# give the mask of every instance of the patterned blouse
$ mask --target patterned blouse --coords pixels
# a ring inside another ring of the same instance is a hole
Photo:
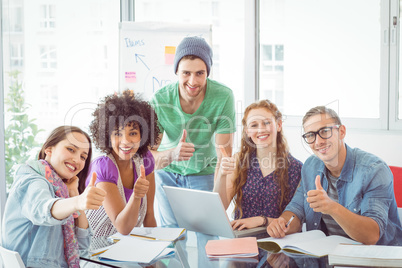
[[[265,177],[263,177],[258,160],[256,157],[256,152],[253,152],[250,157],[250,168],[247,175],[247,180],[243,188],[243,198],[242,202],[243,218],[246,218],[263,215],[269,217],[277,218],[281,215],[287,204],[287,202],[283,203],[281,209],[279,206],[279,202],[281,194],[281,191],[279,183],[274,176],[274,171]],[[301,177],[302,162],[298,160],[289,154],[288,157],[289,165],[288,172],[290,192],[289,193],[289,201],[291,200],[299,184]],[[238,219],[240,214],[239,211],[235,211],[235,219]]]

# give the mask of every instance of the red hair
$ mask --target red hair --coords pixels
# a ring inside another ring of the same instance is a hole
[[[264,108],[273,114],[276,122],[282,121],[282,114],[274,103],[268,100],[263,100],[250,104],[245,110],[242,122],[243,127],[240,152],[236,156],[236,164],[234,187],[235,188],[234,211],[239,211],[239,218],[242,218],[243,214],[241,203],[242,203],[243,195],[242,189],[247,180],[247,174],[250,167],[250,155],[257,150],[255,144],[247,135],[246,132],[246,122],[249,112],[254,109]],[[279,183],[281,191],[281,196],[278,202],[280,208],[290,201],[289,195],[288,172],[289,164],[288,157],[289,151],[287,141],[283,134],[283,130],[277,132],[275,161],[276,165],[276,168],[274,172],[274,177]],[[281,165],[278,165],[278,160],[282,160]]]

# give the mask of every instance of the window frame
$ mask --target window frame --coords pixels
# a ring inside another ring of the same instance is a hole
[[[43,72],[53,72],[57,70],[57,47],[54,45],[41,45],[38,50],[42,51],[43,49],[43,53],[39,53],[40,61],[39,60],[40,65],[38,69],[42,71]],[[52,57],[54,53],[55,57]],[[53,68],[52,65],[56,65]],[[43,66],[46,65],[46,67]]]
[[[399,89],[399,67],[400,53],[399,48],[401,47],[400,42],[400,0],[391,0],[390,7],[390,15],[388,19],[389,24],[389,28],[388,30],[390,38],[389,40],[390,46],[389,56],[390,60],[389,85],[389,129],[394,130],[402,130],[402,118],[398,118],[398,114],[402,107],[399,107],[399,91],[401,91],[402,93],[402,89]],[[396,17],[397,24],[394,28],[393,23],[393,18]]]
[[[40,25],[40,29],[43,31],[52,31],[55,29],[56,25],[56,17],[52,18],[51,15],[51,8],[53,5],[54,10],[53,10],[55,14],[56,12],[55,5],[54,5],[50,3],[45,3],[41,5],[40,4],[40,8],[45,7],[45,13],[43,17],[41,11],[40,13],[40,17],[39,21]]]
[[[5,167],[5,123],[4,116],[0,116],[0,159],[4,159],[0,163],[0,227],[1,227],[7,196],[6,176]],[[134,0],[120,0],[120,21],[129,20],[133,21],[134,17]],[[0,100],[4,100],[4,67],[3,69],[4,60],[3,53],[0,53]],[[4,106],[4,101],[0,101],[0,110],[4,112],[5,104]],[[3,0],[0,0],[0,14],[3,14]],[[3,30],[0,30],[0,44],[3,44]],[[0,29],[3,29],[3,24],[3,20],[0,19]],[[52,30],[52,28],[42,28],[43,31]],[[38,70],[45,70],[39,66]]]
[[[18,43],[16,44],[11,44],[10,46],[10,50],[16,52],[17,55],[13,55],[12,51],[11,53],[10,51],[10,66],[12,66],[19,69],[23,67],[24,65],[24,46],[22,43]],[[13,64],[13,61],[17,62],[19,64]]]
[[[17,15],[19,13],[22,17],[23,10],[22,12],[22,7],[20,3],[16,3],[12,5],[10,5],[10,13],[8,18],[5,19],[9,19],[8,23],[4,25],[5,29],[8,25],[9,32],[14,33],[18,33],[23,31],[23,21],[19,24],[15,22],[14,18],[10,18],[10,14],[15,15]],[[10,20],[13,19],[12,21]]]
[[[402,110],[402,107],[398,107],[398,57],[399,34],[400,25],[398,23],[393,32],[391,28],[393,17],[396,16],[399,23],[399,0],[389,0],[387,1],[381,1],[381,32],[383,37],[380,54],[380,64],[381,68],[380,75],[380,83],[379,118],[343,118],[343,123],[354,129],[375,130],[390,130],[388,131],[402,130],[402,118],[398,120],[398,108]],[[245,88],[251,88],[253,85],[255,89],[254,96],[248,92],[245,95],[245,107],[256,100],[260,99],[260,75],[264,72],[260,69],[261,63],[261,56],[259,36],[260,30],[259,22],[260,6],[260,0],[254,0],[253,5],[254,9],[248,13],[248,19],[252,20],[251,16],[255,16],[254,24],[248,22],[246,17],[246,32],[249,36],[246,40],[255,40],[254,44],[246,45],[245,57],[249,64],[254,64],[254,69],[256,76],[252,82],[252,76],[248,75],[245,76]],[[299,116],[287,116],[286,121],[288,126],[301,126],[302,115]],[[245,73],[250,72],[251,67],[245,64]],[[255,58],[252,58],[250,50],[255,49]],[[390,43],[393,37],[395,44]],[[251,33],[255,34],[251,39]],[[331,106],[337,105],[331,102]]]
[[[253,90],[244,90],[243,94],[244,104],[244,108],[246,107],[257,99],[258,99],[259,89],[259,68],[260,64],[259,59],[260,52],[259,51],[259,0],[250,1],[248,5],[245,5],[245,41],[246,39],[244,50],[244,88],[251,89],[255,89]]]
[[[6,200],[6,183],[5,160],[5,131],[4,116],[0,116],[0,159],[3,159],[3,161],[0,161],[0,227],[2,222],[4,211]],[[3,84],[4,86],[3,75],[3,53],[0,53],[0,83],[1,87],[0,94],[0,100],[4,100],[4,91]],[[4,112],[4,102],[5,101],[0,101],[0,110]],[[3,44],[3,30],[0,33],[0,44]],[[3,7],[3,3],[4,2],[0,1],[0,14],[2,14]],[[2,21],[0,18],[0,29],[3,29]]]

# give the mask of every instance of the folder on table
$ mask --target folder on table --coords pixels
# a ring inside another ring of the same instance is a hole
[[[237,258],[242,257],[246,258],[249,257],[253,257],[258,255],[258,250],[257,241],[255,237],[245,237],[243,238],[238,238],[218,240],[209,240],[205,247],[206,253],[208,257],[224,257],[231,258],[235,257]]]

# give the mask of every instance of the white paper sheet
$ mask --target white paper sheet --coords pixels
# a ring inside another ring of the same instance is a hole
[[[108,250],[100,255],[100,258],[105,258],[120,261],[134,262],[149,263],[161,254],[171,242],[169,241],[148,240],[140,239],[130,236],[124,236],[121,240],[114,245]]]
[[[174,228],[152,227],[135,227],[130,233],[131,236],[137,236],[151,239],[167,241],[173,241],[175,240],[182,235],[185,231],[185,229],[181,228]],[[114,240],[118,240],[125,236],[119,233],[117,233],[110,236],[110,238]]]

